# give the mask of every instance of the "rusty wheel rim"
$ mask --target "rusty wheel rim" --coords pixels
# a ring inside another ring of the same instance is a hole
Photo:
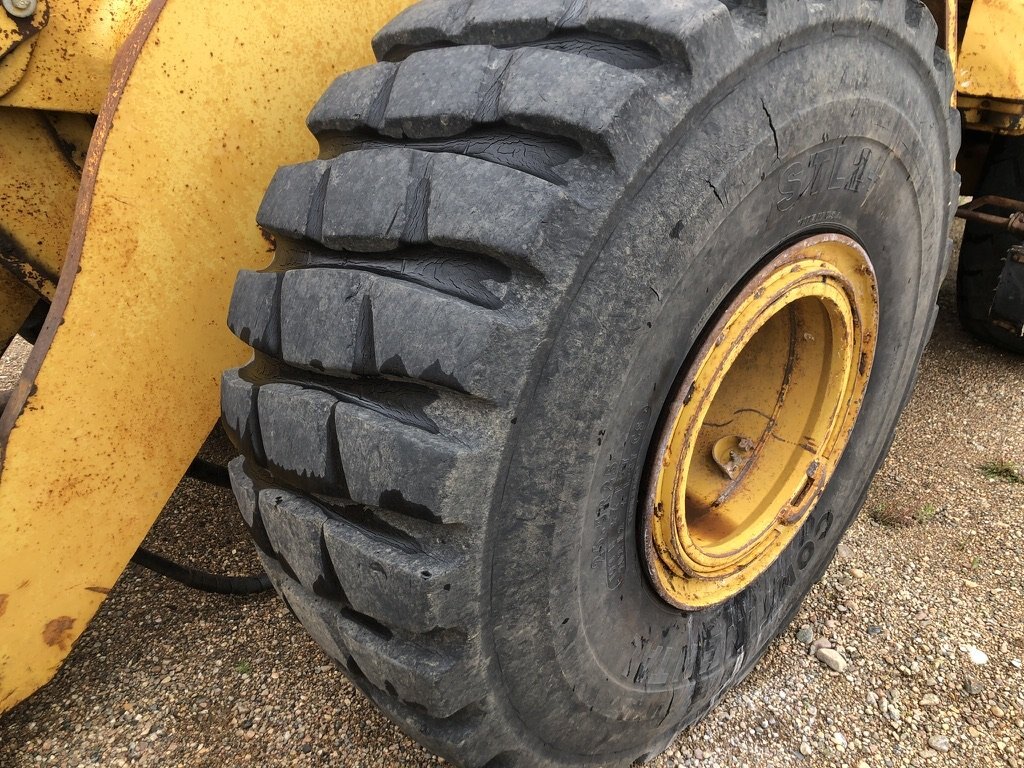
[[[696,610],[720,603],[740,592],[775,561],[813,510],[847,445],[862,404],[874,354],[878,322],[878,291],[874,273],[865,250],[844,234],[825,234],[808,238],[783,251],[755,274],[720,314],[690,362],[663,414],[661,433],[653,450],[641,523],[646,569],[652,585],[663,599],[677,608]]]

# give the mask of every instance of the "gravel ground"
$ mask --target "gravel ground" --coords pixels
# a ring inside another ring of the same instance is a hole
[[[814,588],[791,628],[773,644],[758,667],[707,719],[681,736],[653,766],[852,766],[1024,766],[1024,564],[1024,486],[997,463],[1024,464],[1024,367],[1019,360],[973,343],[956,325],[951,282],[941,295],[942,312],[922,366],[919,383],[863,511],[822,582]],[[227,598],[198,594],[130,565],[54,682],[0,721],[0,765],[10,768],[34,766],[429,766],[443,762],[417,747],[372,708],[293,621],[275,597]],[[147,540],[155,550],[242,572],[256,567],[229,494],[185,481]],[[0,366],[0,391],[13,366]]]

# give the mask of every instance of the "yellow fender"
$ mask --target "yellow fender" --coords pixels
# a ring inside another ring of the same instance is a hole
[[[337,73],[371,62],[371,33],[411,2],[406,0],[296,5],[282,0],[213,4],[196,0],[154,0],[144,11],[117,58],[87,157],[68,250],[48,318],[0,424],[0,712],[9,709],[51,678],[148,531],[217,418],[219,372],[241,362],[246,352],[225,328],[226,308],[237,269],[261,267],[270,257],[253,220],[264,189],[276,166],[310,157],[317,149],[302,123],[305,113]],[[50,0],[51,25],[60,15],[59,0]],[[46,29],[38,36],[37,53],[46,43]]]
[[[1024,3],[1020,0],[973,0],[956,69],[958,103],[963,111],[965,127],[1012,135],[1024,135],[1024,36],[1020,35],[1024,27]]]

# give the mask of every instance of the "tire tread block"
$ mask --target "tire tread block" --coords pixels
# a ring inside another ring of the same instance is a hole
[[[257,404],[266,465],[272,471],[282,473],[298,485],[315,492],[335,492],[344,486],[344,478],[333,437],[334,409],[337,399],[314,389],[272,383],[259,386]]]
[[[281,592],[305,628],[336,659],[354,659],[360,671],[374,687],[395,697],[400,701],[427,709],[436,717],[442,718],[456,713],[480,695],[471,686],[472,676],[465,673],[472,662],[460,655],[454,635],[403,638],[376,631],[351,612],[326,599],[311,595],[293,582],[286,581]]]
[[[347,91],[345,74],[311,111],[308,123],[317,136],[353,133],[352,141],[364,140],[373,132],[392,139],[436,139],[460,135],[478,126],[504,126],[537,133],[539,137],[556,136],[575,141],[592,151],[604,152],[627,165],[637,157],[638,119],[642,115],[649,123],[661,110],[642,76],[596,59],[579,56],[560,50],[529,47],[510,52],[480,45],[416,52],[399,64],[393,83],[378,75],[371,82],[391,82],[384,119],[377,125],[353,110],[353,99],[337,97]],[[352,77],[356,87],[363,87],[372,79],[361,70]],[[384,63],[375,66],[389,69],[397,65]],[[362,106],[365,97],[355,99]]]
[[[520,329],[504,321],[500,314],[462,302],[455,302],[442,294],[415,285],[366,272],[324,269],[308,269],[286,273],[281,292],[282,357],[288,364],[320,370],[333,375],[383,375],[411,379],[487,399],[504,399],[517,384],[520,377],[515,371],[489,366],[488,350],[517,350],[521,341]]]

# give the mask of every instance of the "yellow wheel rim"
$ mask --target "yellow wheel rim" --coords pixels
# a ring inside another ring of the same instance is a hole
[[[878,295],[874,273],[866,253],[856,242],[841,234],[813,236],[785,250],[751,278],[721,315],[694,356],[666,410],[660,438],[655,447],[642,526],[647,571],[656,590],[669,604],[692,611],[717,604],[740,592],[778,557],[814,508],[845,449],[860,409],[873,361],[878,322]]]

